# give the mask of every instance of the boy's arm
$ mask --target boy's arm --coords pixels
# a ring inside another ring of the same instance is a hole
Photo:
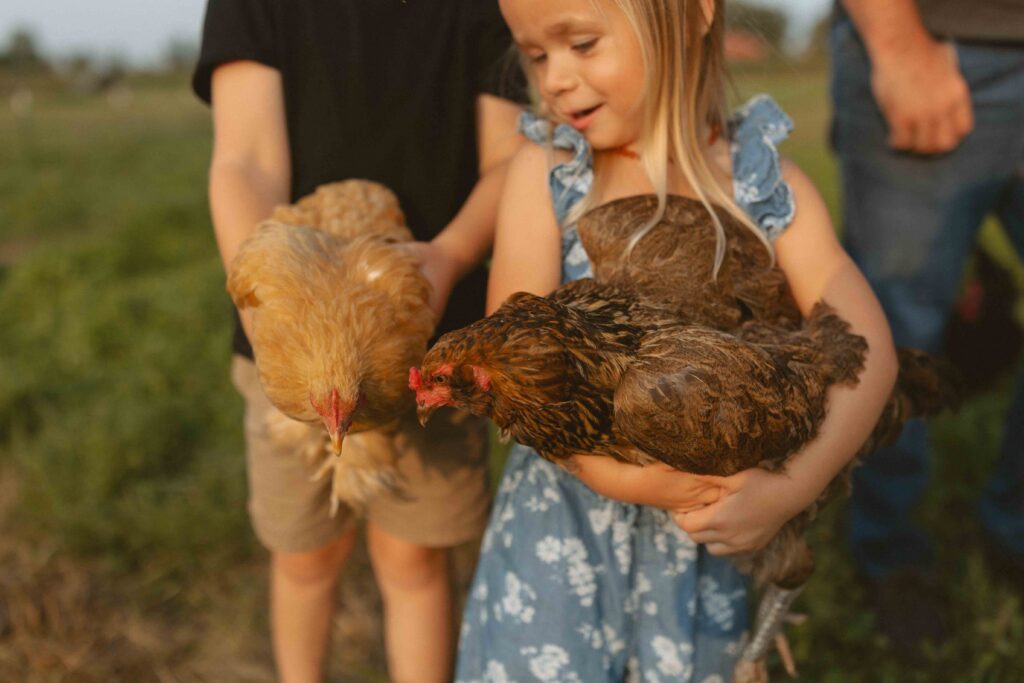
[[[226,64],[216,69],[212,77],[213,151],[209,174],[209,198],[215,233],[222,260],[227,268],[241,244],[259,222],[270,216],[274,206],[288,202],[291,170],[280,73],[276,70],[255,62],[241,61]]]
[[[957,65],[956,54],[952,47],[937,40],[926,31],[914,0],[841,0],[864,42],[871,62],[871,84],[873,93],[890,129],[890,144],[893,148],[925,154],[946,152],[953,149],[973,127],[973,114],[969,89]]]
[[[291,170],[280,74],[277,70],[252,61],[237,61],[218,67],[212,77],[213,151],[209,174],[209,202],[218,247],[226,272],[242,243],[259,222],[270,216],[274,206],[288,202]],[[248,320],[243,311],[242,319],[248,333]]]
[[[754,468],[729,477],[703,477],[705,481],[723,486],[722,499],[702,510],[676,515],[677,522],[696,542],[705,543],[714,555],[753,551],[763,547],[786,521],[810,505],[851,460],[872,431],[896,380],[898,366],[888,323],[868,283],[838,243],[825,204],[805,174],[788,164],[784,174],[793,191],[799,208],[793,223],[776,242],[776,255],[801,310],[806,314],[822,298],[869,344],[864,366],[856,386],[832,386],[827,395],[828,411],[816,438],[788,460],[783,474]]]
[[[456,216],[430,243],[414,246],[423,260],[422,270],[432,285],[431,305],[439,320],[452,289],[459,280],[485,259],[493,243],[498,206],[505,180],[508,163],[524,139],[515,132],[520,108],[513,103],[490,95],[480,95],[477,99],[476,112],[479,180]]]

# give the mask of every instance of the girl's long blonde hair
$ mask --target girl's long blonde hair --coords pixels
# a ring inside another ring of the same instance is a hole
[[[629,251],[663,218],[667,202],[668,162],[672,161],[708,211],[714,223],[717,237],[714,270],[716,275],[724,258],[726,236],[716,205],[754,233],[772,255],[773,250],[766,236],[737,204],[731,193],[724,191],[715,175],[707,144],[713,130],[726,134],[728,106],[725,92],[727,80],[724,60],[725,16],[724,0],[713,0],[713,15],[709,25],[699,0],[613,0],[631,24],[641,47],[645,70],[645,102],[639,148],[642,163],[658,198],[656,213],[631,237]],[[572,222],[592,206],[598,181],[596,172],[589,196],[575,206],[569,217]]]

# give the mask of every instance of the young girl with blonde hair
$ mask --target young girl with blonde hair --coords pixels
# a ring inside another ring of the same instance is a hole
[[[746,585],[726,556],[760,549],[788,519],[809,505],[852,457],[875,423],[896,377],[896,361],[886,321],[868,285],[837,242],[824,203],[808,179],[775,151],[792,124],[768,97],[756,97],[727,120],[723,93],[723,0],[499,0],[540,101],[537,112],[522,115],[520,128],[534,144],[523,147],[511,163],[500,209],[488,297],[490,311],[516,290],[547,294],[561,283],[590,275],[590,266],[573,225],[587,209],[635,195],[657,195],[659,208],[635,232],[634,244],[659,220],[668,202],[687,202],[707,208],[718,228],[720,261],[725,239],[718,217],[728,213],[758,235],[779,264],[802,311],[824,298],[871,347],[858,386],[831,389],[829,412],[817,438],[791,459],[784,475],[753,468],[728,478],[698,477],[659,466],[637,467],[581,453],[572,474],[519,445],[512,448],[464,616],[457,682],[510,681],[672,681],[719,682],[731,679],[746,623]]]

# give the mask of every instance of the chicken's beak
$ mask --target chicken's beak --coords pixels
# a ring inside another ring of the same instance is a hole
[[[435,408],[420,403],[417,407],[417,416],[421,427],[425,427],[435,409]]]
[[[333,454],[336,456],[340,455],[345,434],[339,430],[339,431],[330,433],[331,446]]]

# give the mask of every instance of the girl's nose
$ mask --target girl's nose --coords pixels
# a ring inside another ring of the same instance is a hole
[[[551,54],[548,58],[542,81],[542,86],[549,95],[556,96],[575,87],[578,81],[577,75],[570,62],[571,61]]]

